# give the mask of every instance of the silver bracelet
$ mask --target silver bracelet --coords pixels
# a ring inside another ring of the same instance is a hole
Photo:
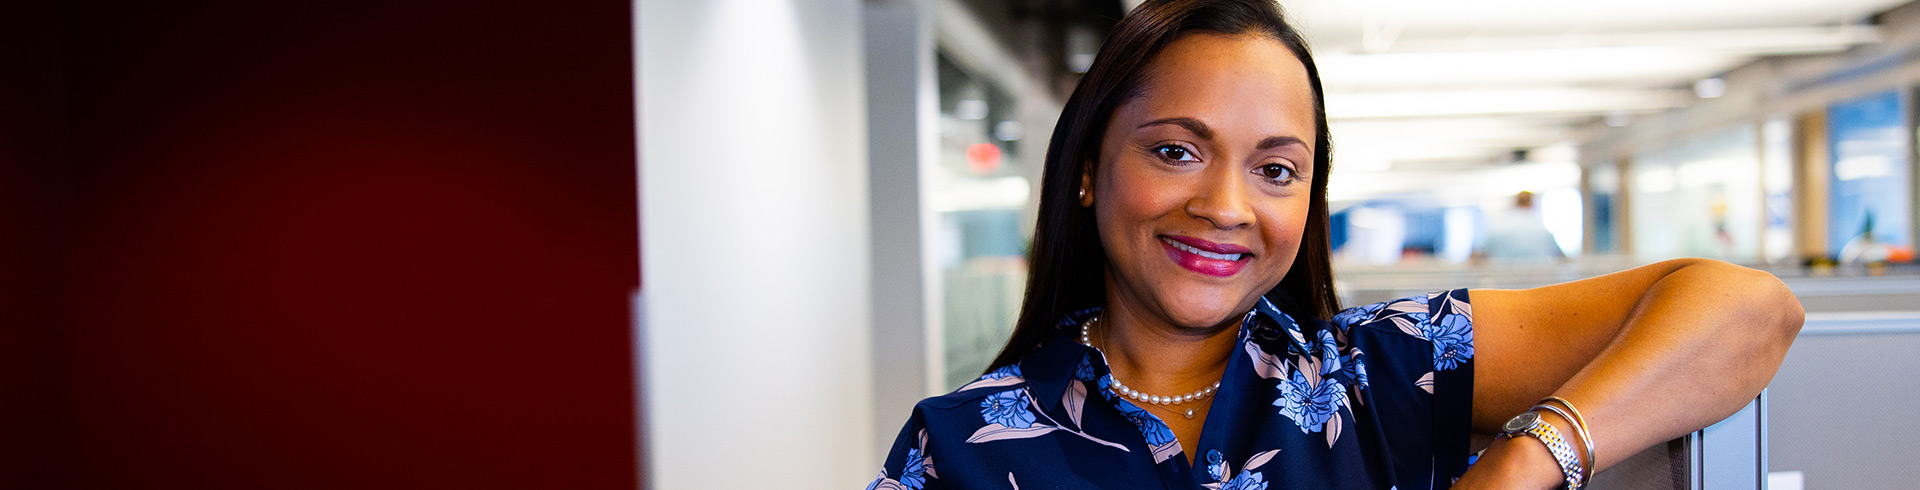
[[[1576,472],[1567,475],[1567,487],[1571,490],[1578,490],[1582,489],[1591,473],[1590,466],[1575,463]],[[1533,409],[1545,409],[1555,413],[1576,427],[1576,432],[1580,432],[1579,426],[1571,414],[1551,405],[1541,404],[1533,407]],[[1587,460],[1591,465],[1591,443],[1587,440],[1588,456]],[[1547,424],[1543,420],[1541,424]]]
[[[1501,435],[1507,437],[1531,436],[1545,445],[1561,470],[1566,482],[1570,488],[1578,488],[1580,484],[1579,478],[1582,471],[1577,455],[1560,434],[1556,427],[1541,420],[1540,413],[1531,409],[1517,415],[1503,425]]]
[[[1594,444],[1582,414],[1570,401],[1558,396],[1549,396],[1538,402],[1542,405],[1552,402],[1557,402],[1564,406],[1573,415],[1568,419],[1575,427],[1576,436],[1580,437],[1586,450],[1584,467],[1585,471],[1581,479],[1584,482],[1591,482],[1593,473],[1597,472],[1597,457],[1594,451]]]

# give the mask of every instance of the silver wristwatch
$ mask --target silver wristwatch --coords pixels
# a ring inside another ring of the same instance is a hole
[[[1567,443],[1554,426],[1543,422],[1538,412],[1530,410],[1518,414],[1503,425],[1501,435],[1509,437],[1531,436],[1544,443],[1560,467],[1566,480],[1566,488],[1578,489],[1584,486],[1580,480],[1581,472],[1581,465],[1572,447]]]

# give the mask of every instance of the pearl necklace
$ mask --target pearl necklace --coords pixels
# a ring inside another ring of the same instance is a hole
[[[1125,386],[1118,377],[1110,373],[1111,383],[1110,389],[1117,394],[1145,403],[1153,405],[1178,405],[1203,400],[1216,393],[1220,386],[1220,381],[1216,381],[1211,385],[1200,390],[1176,396],[1169,396],[1153,395],[1138,391],[1130,387]],[[1099,318],[1095,316],[1082,324],[1080,332],[1080,343],[1091,348],[1090,335],[1090,325]],[[1181,413],[1190,420],[1195,414],[1194,408],[1187,408]],[[1170,411],[1174,407],[1164,407]]]

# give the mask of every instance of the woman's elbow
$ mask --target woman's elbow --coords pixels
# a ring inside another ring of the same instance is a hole
[[[1793,292],[1782,280],[1770,273],[1750,268],[1744,268],[1752,278],[1748,279],[1754,292],[1757,308],[1766,312],[1768,320],[1763,322],[1774,331],[1775,343],[1783,356],[1787,348],[1797,337],[1806,319],[1804,307]]]
[[[1722,289],[1734,299],[1732,307],[1740,310],[1747,321],[1742,322],[1738,336],[1752,341],[1753,354],[1759,354],[1764,359],[1780,360],[1797,337],[1805,321],[1805,311],[1799,300],[1785,283],[1771,273],[1720,261],[1704,261],[1695,265],[1713,268],[1713,274],[1723,277]]]

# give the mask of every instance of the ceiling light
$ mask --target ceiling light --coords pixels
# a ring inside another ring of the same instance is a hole
[[[1604,119],[1607,126],[1612,127],[1626,127],[1631,121],[1631,116],[1625,111],[1620,111],[1616,110],[1606,114]]]
[[[1716,77],[1699,80],[1694,83],[1694,92],[1699,98],[1706,99],[1717,98],[1723,96],[1727,93],[1727,84],[1724,78]]]
[[[986,101],[978,99],[963,99],[957,103],[955,112],[957,117],[963,120],[980,120],[985,118],[988,112],[988,106]]]
[[[1000,141],[1015,141],[1024,137],[1024,127],[1020,122],[1013,120],[1004,120],[997,123],[994,127],[993,132],[993,136]]]
[[[1328,93],[1325,98],[1328,118],[1337,120],[1352,119],[1456,116],[1502,114],[1573,114],[1598,115],[1613,111],[1639,111],[1675,108],[1685,105],[1685,93],[1677,91],[1631,89],[1564,88],[1533,88],[1438,90],[1416,90]]]

